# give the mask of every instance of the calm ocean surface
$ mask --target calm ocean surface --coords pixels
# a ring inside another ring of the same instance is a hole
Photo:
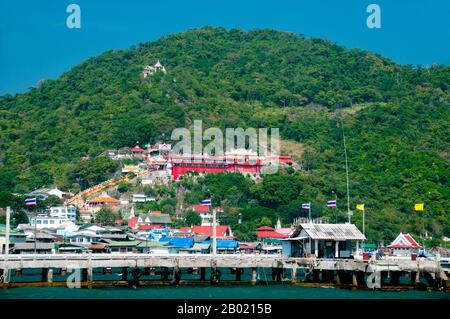
[[[106,288],[78,289],[71,289],[64,287],[27,287],[4,289],[0,289],[0,299],[33,299],[37,298],[48,299],[56,298],[61,299],[87,299],[91,298],[100,299],[197,299],[220,298],[230,299],[231,298],[265,299],[269,298],[282,299],[450,299],[450,293],[436,292],[412,291],[391,292],[387,291],[373,291],[338,289],[339,288],[324,288],[320,287],[316,288],[289,286],[288,285],[248,286],[238,285],[240,286],[198,286],[142,287],[135,289],[119,287]]]
[[[243,283],[238,285],[226,282],[226,280],[233,279],[234,275],[228,274],[229,270],[222,269],[224,282],[218,285],[212,285],[203,283],[175,286],[143,286],[136,289],[125,287],[80,288],[54,287],[25,287],[0,289],[0,299],[50,299],[54,298],[65,299],[200,299],[217,298],[232,299],[236,298],[245,299],[369,299],[450,299],[450,292],[433,292],[409,290],[405,291],[378,291],[342,289],[331,287],[303,287],[291,285],[287,283],[276,284],[271,279],[271,274],[258,271],[258,276],[262,283],[254,286]],[[16,276],[12,271],[10,282],[32,282],[40,281],[40,271],[24,269],[22,275]],[[113,268],[114,273],[106,276],[100,271],[94,271],[94,280],[117,280],[120,275],[121,269]],[[195,279],[200,275],[183,273],[183,279]],[[250,281],[251,273],[247,271],[241,275],[243,281]],[[159,275],[142,276],[142,280],[161,279]],[[54,281],[65,281],[67,277],[55,274]],[[209,270],[206,275],[209,276]]]

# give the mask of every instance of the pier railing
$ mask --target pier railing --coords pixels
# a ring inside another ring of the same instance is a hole
[[[437,271],[440,266],[438,262],[424,259],[412,260],[370,260],[338,259],[304,258],[286,258],[279,255],[247,254],[236,255],[228,254],[219,255],[205,254],[141,254],[129,253],[95,254],[89,253],[87,254],[27,254],[0,256],[0,269],[29,268],[66,268],[71,265],[77,265],[81,268],[114,267],[184,267],[188,268],[197,267],[218,267],[251,268],[255,267],[268,268],[304,268],[326,270],[370,271],[370,269],[378,269],[382,271]]]

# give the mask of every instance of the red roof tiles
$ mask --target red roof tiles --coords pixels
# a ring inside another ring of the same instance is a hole
[[[193,211],[197,213],[208,213],[209,211],[209,206],[205,206],[198,204],[194,205],[193,206]]]
[[[208,236],[212,236],[213,227],[211,226],[195,226],[191,227],[181,227],[179,230],[183,232],[187,232],[190,231],[194,233],[195,234]],[[233,237],[231,229],[228,225],[219,225],[217,226],[216,227],[216,236],[221,237]]]

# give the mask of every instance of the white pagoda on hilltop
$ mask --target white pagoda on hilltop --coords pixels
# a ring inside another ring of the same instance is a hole
[[[149,75],[151,75],[157,72],[163,72],[165,75],[167,72],[165,68],[160,62],[160,60],[157,60],[157,61],[153,66],[149,65],[147,65],[144,69],[142,73],[144,78],[145,78]]]

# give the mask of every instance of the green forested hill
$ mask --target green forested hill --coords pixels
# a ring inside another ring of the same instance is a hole
[[[169,137],[174,127],[190,127],[194,119],[202,119],[205,127],[279,127],[282,138],[301,142],[305,148],[302,159],[303,171],[282,173],[267,177],[262,184],[252,186],[248,202],[235,203],[249,211],[256,207],[263,207],[286,222],[301,213],[299,203],[311,200],[316,214],[335,214],[323,208],[323,202],[332,197],[332,190],[336,191],[342,217],[345,210],[345,174],[341,119],[347,136],[350,176],[351,205],[361,202],[366,203],[369,235],[373,238],[392,238],[399,230],[419,233],[424,220],[427,231],[435,235],[450,235],[450,169],[449,165],[450,133],[450,112],[449,99],[450,69],[447,65],[422,68],[400,65],[378,55],[357,49],[349,50],[328,41],[306,38],[289,33],[267,30],[248,32],[218,28],[203,28],[169,36],[154,42],[142,43],[128,50],[108,51],[77,66],[56,80],[49,80],[23,94],[0,96],[0,191],[24,192],[34,188],[56,183],[61,188],[71,188],[79,179],[80,171],[89,171],[89,164],[81,163],[81,157],[97,155],[106,149],[132,145]],[[140,76],[144,66],[155,63],[158,58],[168,70],[167,74],[158,73],[143,80]],[[421,201],[426,202],[426,213],[412,213],[413,203]],[[115,169],[112,163],[100,163],[107,174]],[[101,172],[93,172],[92,182],[102,179]],[[355,213],[355,221],[360,222],[359,213]],[[286,192],[286,185],[294,191]]]

